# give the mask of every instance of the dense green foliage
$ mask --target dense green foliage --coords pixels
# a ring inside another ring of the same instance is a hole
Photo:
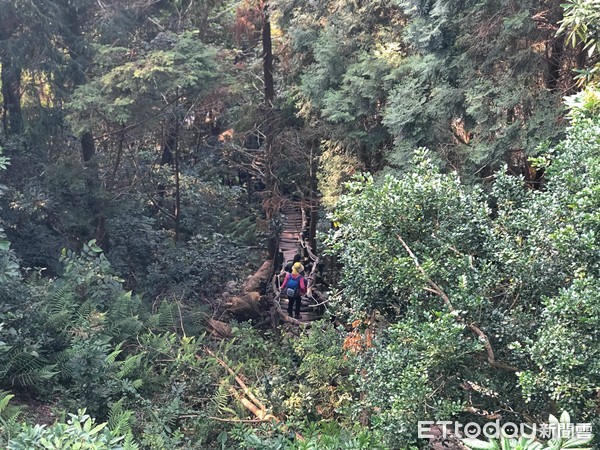
[[[599,51],[598,21],[600,18],[600,5],[596,2],[592,0],[570,0],[562,5],[565,12],[564,17],[561,22],[561,27],[559,31],[568,34],[568,41],[571,46],[575,47],[579,46],[585,53],[585,64],[581,64],[576,70],[579,85],[597,84],[598,78],[598,70],[597,55]]]
[[[301,113],[317,124],[319,133],[324,139],[341,142],[348,152],[358,156],[370,171],[387,165],[405,168],[415,147],[426,146],[435,152],[436,159],[465,176],[488,174],[507,162],[511,170],[530,176],[526,155],[532,155],[539,143],[548,140],[556,141],[561,134],[561,96],[570,89],[572,81],[573,54],[554,33],[562,13],[559,1],[460,2],[383,0],[366,2],[325,0],[313,2],[280,1],[295,59],[291,74],[298,80],[291,87]]]
[[[13,450],[53,449],[78,448],[84,450],[136,450],[140,448],[134,443],[130,430],[126,435],[119,435],[119,428],[113,429],[107,428],[107,423],[96,425],[94,420],[84,411],[80,411],[78,415],[72,415],[66,423],[59,423],[47,428],[37,425],[33,427],[24,426],[22,431],[9,442],[8,449]]]
[[[0,176],[0,447],[11,449],[387,449],[424,448],[430,443],[417,437],[418,420],[544,422],[549,415],[569,410],[574,421],[598,426],[600,371],[600,94],[597,89],[599,9],[597,0],[546,1],[350,0],[171,0],[0,0]],[[327,289],[328,313],[306,328],[272,322],[267,306],[273,292],[261,285],[250,321],[234,307],[250,298],[243,281],[258,268],[282,223],[276,211],[286,198],[321,203],[329,212],[317,245],[325,258],[319,289]],[[507,449],[581,447],[583,440],[539,442],[505,439],[465,442],[472,448]],[[274,85],[269,84],[269,47],[274,51]]]
[[[340,305],[350,319],[375,317],[379,324],[390,324],[381,330],[373,352],[364,356],[362,363],[369,373],[362,381],[367,397],[367,405],[379,411],[373,426],[383,430],[394,448],[408,444],[424,411],[433,418],[457,417],[472,407],[493,411],[499,408],[535,417],[557,406],[597,424],[596,407],[599,376],[597,352],[600,346],[597,288],[598,278],[598,142],[597,92],[588,90],[572,100],[573,110],[567,139],[548,154],[548,185],[544,191],[527,189],[524,180],[497,173],[491,189],[486,191],[463,183],[455,174],[442,174],[423,151],[415,155],[415,170],[400,178],[356,180],[339,202],[334,216],[340,227],[329,235],[331,248],[344,264]]]

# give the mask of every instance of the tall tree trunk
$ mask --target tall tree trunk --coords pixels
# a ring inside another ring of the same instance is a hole
[[[318,188],[317,183],[317,161],[315,155],[315,146],[311,145],[310,150],[309,175],[310,191],[310,209],[309,236],[309,242],[312,249],[316,252],[316,243],[317,209],[318,198],[317,191]]]
[[[107,184],[107,188],[110,189],[114,187],[117,173],[121,163],[125,142],[125,126],[124,123],[121,127],[121,130],[119,134],[119,138],[117,148],[117,152],[114,165],[108,182]]]
[[[107,254],[110,249],[108,228],[106,218],[104,214],[105,205],[106,201],[104,197],[98,171],[98,165],[95,158],[96,152],[95,142],[91,132],[89,131],[83,133],[80,139],[83,163],[86,174],[88,193],[88,204],[93,217],[94,237],[98,246]]]
[[[168,214],[174,220],[175,242],[178,242],[180,237],[180,214],[181,210],[180,205],[180,155],[178,142],[179,140],[179,131],[180,126],[178,117],[176,115],[169,119],[166,125],[166,133],[164,143],[162,148],[161,163],[162,166],[169,166],[173,172],[175,181],[175,203],[172,215]],[[159,196],[164,197],[166,192],[166,187],[162,185],[158,185]]]
[[[21,68],[15,64],[10,55],[4,50],[1,57],[1,78],[3,102],[3,115],[2,119],[3,125],[3,130],[6,135],[11,134],[18,134],[22,132],[23,126],[21,106]]]
[[[109,235],[106,218],[104,212],[106,205],[106,201],[103,194],[103,189],[100,181],[98,164],[96,158],[96,149],[94,137],[91,131],[85,131],[80,138],[82,160],[86,173],[90,210],[93,216],[93,225],[95,229],[94,236],[99,247],[106,253],[110,251]]]
[[[548,58],[548,72],[546,78],[546,86],[552,93],[557,91],[559,81],[561,77],[561,66],[564,47],[563,37],[557,37],[552,42]]]
[[[552,92],[556,92],[559,87],[559,81],[561,78],[562,73],[561,72],[563,59],[565,39],[563,36],[555,36],[553,32],[546,38],[546,58],[548,66],[548,70],[545,77],[545,86]],[[549,11],[549,16],[548,20],[553,24],[559,24],[564,18],[562,6],[561,8],[558,2],[553,2],[553,4]]]
[[[264,84],[264,104],[266,124],[265,135],[265,150],[264,154],[265,166],[265,183],[267,192],[270,197],[274,197],[276,189],[276,182],[274,174],[274,162],[275,160],[273,151],[274,125],[273,103],[275,94],[274,88],[273,69],[273,60],[271,30],[269,11],[269,1],[263,1],[262,13],[263,17],[262,30],[263,62]],[[269,240],[268,247],[268,259],[274,259],[277,252],[277,238],[272,231],[272,236]],[[265,211],[267,221],[270,225],[276,212],[274,202],[266,202]]]
[[[8,84],[6,81],[7,75],[5,75],[5,63],[0,63],[2,64],[0,76],[1,76],[0,80],[1,86],[1,91],[3,98],[2,121],[2,128],[5,136],[9,134],[8,123],[8,106],[7,101],[8,97],[7,88]]]
[[[176,119],[173,118],[168,121],[167,125],[165,140],[162,149],[161,162],[159,163],[163,166],[167,165],[172,166],[174,165],[174,151],[177,139],[176,132],[177,125],[176,123]]]
[[[585,48],[585,46],[583,43],[579,43],[576,48],[576,63],[577,69],[584,69],[588,59],[588,52]]]
[[[275,95],[274,87],[273,68],[273,61],[272,44],[270,20],[269,3],[268,1],[264,1],[263,6],[263,25],[262,34],[263,56],[264,87],[265,97],[265,105],[272,108]]]
[[[93,159],[96,153],[95,142],[91,131],[85,131],[80,138],[81,152],[83,162],[86,167],[95,164]]]
[[[68,45],[71,67],[71,79],[75,88],[86,83],[85,70],[84,65],[87,65],[89,58],[86,58],[87,51],[82,32],[81,17],[86,12],[77,9],[73,7],[69,9],[66,16],[68,20],[68,28],[70,32]],[[86,166],[91,163],[95,154],[95,147],[93,135],[91,130],[86,130],[80,138],[81,152],[83,161]]]
[[[175,175],[175,207],[174,212],[175,220],[174,218],[175,226],[175,243],[179,242],[180,234],[180,219],[181,215],[180,190],[180,172],[179,167],[180,159],[178,142],[179,132],[179,120],[176,120],[175,127],[175,141],[174,139],[175,161],[174,167]]]
[[[83,132],[80,138],[81,156],[87,175],[87,181],[90,210],[93,216],[94,233],[97,244],[107,253],[109,252],[109,235],[106,218],[104,214],[106,207],[106,201],[104,197],[96,157],[96,148],[93,133],[91,129]],[[85,69],[89,64],[90,58],[89,51],[83,36],[82,19],[90,12],[85,9],[79,9],[72,7],[67,10],[67,24],[70,34],[67,44],[71,65],[71,79],[75,88],[86,83]]]

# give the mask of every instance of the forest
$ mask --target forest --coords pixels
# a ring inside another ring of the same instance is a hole
[[[11,450],[311,450],[531,450],[600,449],[600,1],[585,0],[0,0],[0,448]],[[300,317],[291,314],[297,289],[285,296],[288,280],[305,270]],[[297,252],[304,266],[287,275],[284,268]],[[503,432],[491,436],[481,431],[494,422]],[[539,427],[532,435],[510,425]]]

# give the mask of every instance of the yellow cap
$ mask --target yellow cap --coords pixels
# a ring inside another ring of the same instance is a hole
[[[300,262],[296,262],[292,267],[292,274],[296,275],[302,272],[304,272],[304,267]]]

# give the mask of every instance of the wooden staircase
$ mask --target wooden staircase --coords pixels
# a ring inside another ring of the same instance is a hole
[[[303,219],[302,212],[298,204],[290,203],[286,203],[281,211],[284,216],[284,224],[279,243],[279,250],[283,253],[284,267],[288,262],[293,260],[294,256],[301,251],[301,239],[303,231]],[[321,318],[321,308],[315,306],[316,302],[312,299],[304,296],[302,299],[300,312],[302,317],[299,322],[307,323]],[[288,299],[282,296],[279,300],[282,309],[287,316]],[[284,275],[278,274],[275,276],[280,278],[277,287],[283,280]],[[303,274],[308,278],[308,273]]]

